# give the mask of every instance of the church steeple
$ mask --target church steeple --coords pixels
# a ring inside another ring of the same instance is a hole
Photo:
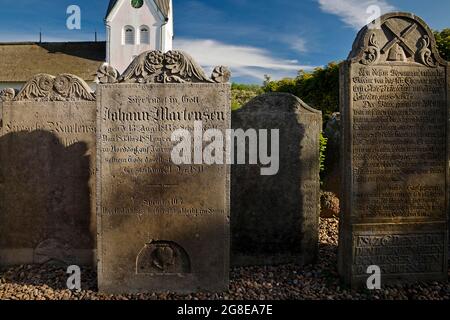
[[[155,50],[167,51],[172,49],[173,29],[173,17],[172,0],[110,0],[105,18],[105,22],[107,31],[107,62],[117,69],[122,73],[135,57],[144,51]]]

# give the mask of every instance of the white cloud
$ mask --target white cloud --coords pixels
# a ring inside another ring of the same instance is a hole
[[[281,41],[285,44],[289,46],[290,48],[291,49],[300,54],[308,52],[308,48],[306,40],[298,36],[292,35],[294,36],[285,36],[281,37]]]
[[[395,7],[387,2],[386,0],[317,0],[322,11],[339,16],[346,24],[358,30],[370,22],[369,20],[375,18],[372,13],[367,13],[367,9],[371,6],[374,5],[379,7],[382,14],[392,11],[395,11]]]
[[[296,75],[300,69],[307,70],[314,68],[313,66],[302,65],[296,60],[289,60],[279,59],[271,55],[269,51],[260,48],[227,44],[214,40],[209,40],[187,39],[177,39],[174,44],[174,48],[183,50],[190,54],[194,59],[204,67],[210,69],[218,65],[225,65],[229,67],[233,73],[233,77],[249,77],[263,81],[265,73],[269,75],[273,78],[278,79],[285,77],[292,77]]]

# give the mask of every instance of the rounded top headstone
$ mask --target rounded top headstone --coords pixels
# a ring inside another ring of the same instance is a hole
[[[313,108],[308,105],[295,95],[289,93],[275,92],[269,92],[256,97],[251,100],[238,111],[241,112],[259,112],[257,113],[266,112],[270,113],[277,112],[284,112],[288,113],[295,112],[306,112],[318,114],[322,112]]]
[[[360,63],[364,65],[397,63],[416,64],[434,68],[440,65],[447,65],[446,61],[440,57],[436,45],[436,41],[433,33],[426,23],[419,17],[411,13],[399,12],[392,12],[384,15],[370,23],[361,29],[356,38],[351,51],[347,60],[353,63]]]

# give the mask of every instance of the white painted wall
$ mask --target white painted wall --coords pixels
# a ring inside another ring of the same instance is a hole
[[[168,21],[166,23],[163,27],[163,33],[164,37],[162,38],[163,42],[162,46],[160,50],[164,52],[165,52],[169,51],[173,49],[174,27],[173,10],[172,0],[171,1],[170,7],[171,9],[169,15]]]
[[[145,0],[145,4],[139,9],[133,8],[130,0],[120,0],[113,10],[106,19],[107,43],[107,62],[117,69],[122,74],[135,57],[145,51],[154,50],[168,51],[172,49],[173,27],[173,16],[172,11],[167,22],[158,9],[153,0]],[[135,29],[135,45],[124,44],[124,28],[129,25]],[[150,33],[150,44],[141,44],[139,31],[141,26],[145,26],[149,27]]]

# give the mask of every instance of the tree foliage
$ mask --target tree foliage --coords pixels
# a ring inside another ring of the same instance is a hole
[[[332,113],[339,111],[339,64],[335,62],[331,62],[325,68],[317,68],[311,72],[306,72],[301,70],[296,78],[287,78],[277,81],[273,81],[267,76],[263,86],[264,92],[286,92],[296,95],[310,106],[322,111],[324,120],[328,120]],[[448,61],[450,61],[450,27],[441,31],[435,31],[437,46],[441,56]]]
[[[288,78],[277,81],[272,81],[268,77],[264,84],[263,88],[265,92],[285,92],[293,94],[297,96],[309,105],[323,112],[324,118],[328,118],[334,112],[338,111],[339,107],[339,67],[338,63],[333,62],[322,68],[317,68],[311,72],[300,71],[297,77],[293,79]]]
[[[263,93],[264,93],[260,85],[254,85],[242,84],[232,83],[232,110],[236,110],[240,108],[245,104],[255,97]]]
[[[276,81],[267,76],[262,87],[251,85],[245,85],[233,84],[232,88],[233,104],[233,110],[237,109],[254,97],[264,92],[283,92],[290,93],[297,96],[312,107],[322,111],[323,115],[323,120],[326,122],[334,112],[339,112],[339,63],[333,62],[322,68],[317,68],[311,72],[299,71],[297,78],[287,78]],[[450,61],[450,27],[441,31],[436,31],[435,35],[438,49],[440,54],[445,60]],[[322,136],[320,142],[320,155],[321,175],[324,175],[325,165],[325,153],[327,144],[327,140]]]
[[[437,45],[438,50],[442,58],[448,61],[450,61],[450,28],[447,28],[441,31],[436,31],[434,32],[435,34]]]
[[[321,131],[320,138],[320,148],[319,146],[320,156],[319,160],[320,166],[320,183],[323,184],[323,180],[326,173],[326,169],[325,165],[326,155],[327,150],[328,140]]]

